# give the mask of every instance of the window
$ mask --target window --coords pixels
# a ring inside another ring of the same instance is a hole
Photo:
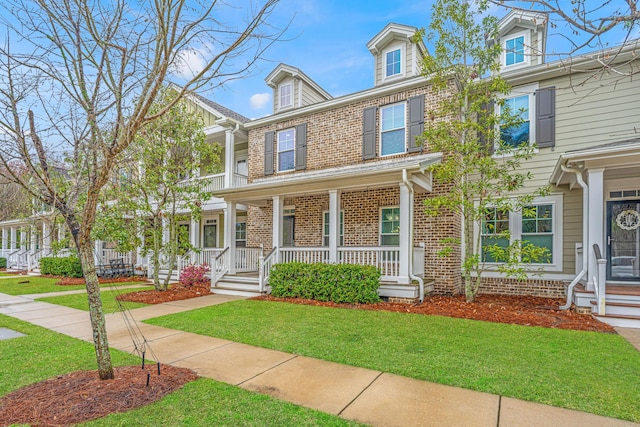
[[[504,47],[505,55],[505,65],[508,66],[524,63],[525,61],[525,39],[524,34],[520,36],[507,40]]]
[[[496,208],[489,208],[485,214],[482,223],[481,239],[482,253],[482,260],[485,262],[497,262],[491,251],[487,249],[491,246],[497,246],[505,249],[509,244],[509,239],[504,234],[509,232],[509,212],[504,210],[500,210]]]
[[[277,132],[278,163],[278,171],[288,171],[294,169],[295,158],[294,154],[295,140],[295,131],[293,128]]]
[[[528,243],[538,247],[547,249],[548,258],[543,260],[536,260],[537,263],[550,263],[553,256],[553,205],[536,205],[524,209],[522,215],[522,228],[521,239],[524,244]],[[532,260],[522,260],[529,263]]]
[[[236,243],[236,247],[246,247],[246,239],[247,235],[246,228],[246,222],[237,222],[236,224],[235,237]]]
[[[386,56],[386,72],[385,76],[388,77],[397,75],[401,73],[401,49],[397,49],[386,53],[385,58]]]
[[[516,148],[528,144],[531,140],[529,105],[530,101],[530,95],[523,95],[504,100],[504,107],[510,116],[519,123],[509,126],[501,126],[500,133],[501,139],[506,148]]]
[[[399,207],[381,208],[380,227],[380,246],[399,246],[400,218],[400,211]]]
[[[292,87],[291,83],[287,83],[280,86],[279,91],[279,106],[280,108],[292,106]]]
[[[380,118],[381,124],[381,156],[391,155],[406,152],[405,143],[406,139],[405,134],[405,103],[400,103],[381,108]]]
[[[209,225],[204,225],[203,230],[203,248],[213,248],[217,247],[216,241],[217,239],[217,224],[207,224]]]
[[[329,216],[329,212],[323,212],[323,246],[329,246],[330,223]],[[344,233],[343,228],[344,218],[344,214],[341,210],[340,215],[340,228],[339,232],[340,234],[339,239],[338,246],[344,246]]]

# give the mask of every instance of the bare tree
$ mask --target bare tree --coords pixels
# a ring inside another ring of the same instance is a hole
[[[283,33],[266,23],[279,0],[244,0],[244,4],[201,0],[168,0],[146,1],[109,0],[5,0],[1,6],[0,18],[7,27],[7,39],[0,53],[0,159],[4,177],[26,189],[31,196],[55,208],[65,220],[79,253],[87,290],[94,344],[100,379],[114,378],[93,254],[91,235],[100,193],[126,148],[133,142],[136,134],[148,124],[168,111],[189,91],[203,86],[216,87],[228,80],[241,77],[251,70],[264,52]],[[173,101],[155,112],[150,108],[172,74],[188,67],[194,57],[199,62]],[[17,162],[29,172],[25,175],[16,174],[11,166]]]
[[[3,177],[0,171],[0,199],[3,203],[0,203],[0,221],[4,221],[12,219],[20,218],[29,216],[31,213],[31,202],[28,193],[19,185]]]

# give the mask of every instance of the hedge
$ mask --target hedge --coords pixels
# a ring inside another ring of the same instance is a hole
[[[320,301],[332,301],[338,303],[372,303],[380,301],[377,291],[379,285],[380,271],[372,266],[368,266],[349,264],[325,264],[321,263],[309,264],[297,262],[277,264],[272,269],[269,280],[272,295],[276,297],[313,299]]]
[[[0,257],[0,268],[6,268],[7,266],[7,259],[3,257]]]
[[[58,276],[71,277],[78,278],[83,277],[82,268],[78,257],[74,256],[70,256],[68,257],[43,257],[40,261],[40,268],[41,274],[48,274]]]

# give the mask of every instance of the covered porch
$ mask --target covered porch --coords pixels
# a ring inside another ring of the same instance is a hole
[[[39,268],[39,262],[42,257],[51,256],[52,252],[52,242],[64,239],[64,227],[56,225],[46,218],[42,217],[32,217],[32,218],[16,220],[6,221],[0,223],[0,257],[6,258],[7,262],[7,269],[19,271],[37,271]]]

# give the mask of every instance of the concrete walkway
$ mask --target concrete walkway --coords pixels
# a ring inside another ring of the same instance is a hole
[[[455,426],[504,427],[529,426],[599,427],[636,426],[640,424],[459,388],[422,381],[373,370],[359,368],[170,329],[138,323],[139,329],[149,342],[152,351],[160,362],[193,369],[200,375],[297,404],[375,426]],[[7,315],[86,341],[93,340],[87,312],[36,301],[29,297],[0,294],[0,313]],[[129,312],[137,321],[231,301],[239,298],[222,295],[209,295],[203,297],[140,308]],[[107,326],[110,346],[124,351],[133,352],[134,347],[121,312],[107,315]]]

